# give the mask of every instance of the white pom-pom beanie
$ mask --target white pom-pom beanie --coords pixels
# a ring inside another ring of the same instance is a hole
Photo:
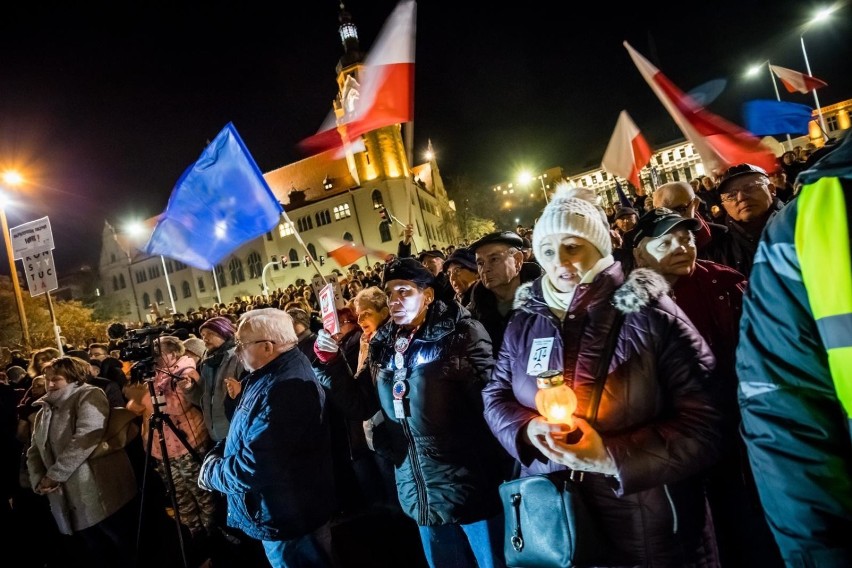
[[[598,198],[592,189],[580,187],[573,188],[564,183],[556,185],[555,191],[549,202],[543,210],[533,229],[533,249],[537,258],[542,258],[540,248],[542,240],[549,235],[566,233],[588,240],[605,257],[612,253],[612,244],[609,225],[605,212],[598,204]]]

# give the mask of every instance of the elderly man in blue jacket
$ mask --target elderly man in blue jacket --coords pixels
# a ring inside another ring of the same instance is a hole
[[[219,491],[226,495],[228,504],[228,525],[241,530],[250,537],[261,540],[268,559],[273,568],[290,568],[300,566],[322,567],[331,565],[329,520],[334,509],[329,425],[327,419],[325,395],[306,356],[297,347],[298,340],[291,317],[284,311],[269,308],[249,311],[239,321],[235,344],[243,364],[250,372],[243,380],[240,403],[236,410],[223,448],[219,445],[205,457],[197,483],[205,489]]]

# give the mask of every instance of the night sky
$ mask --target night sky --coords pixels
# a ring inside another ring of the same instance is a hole
[[[244,0],[235,2],[110,3],[101,9],[79,3],[50,9],[32,1],[5,8],[0,27],[0,168],[19,167],[32,182],[6,210],[11,226],[49,214],[58,246],[54,253],[60,275],[85,263],[96,264],[104,219],[116,225],[161,213],[179,176],[228,121],[233,122],[263,172],[303,158],[295,144],[318,130],[336,93],[335,66],[342,52],[337,32],[338,1],[284,2]],[[514,178],[521,167],[539,171],[561,165],[570,173],[598,166],[620,111],[626,108],[653,148],[683,137],[634,66],[621,42],[627,40],[685,92],[716,79],[726,80],[726,88],[707,108],[741,125],[741,103],[755,98],[775,98],[768,69],[752,80],[742,77],[748,65],[764,61],[805,72],[800,42],[801,27],[823,3],[810,0],[633,3],[630,10],[611,3],[531,2],[474,3],[421,0],[418,5],[415,78],[415,156],[419,162],[431,138],[442,174],[452,193],[452,179],[463,176],[486,186]],[[852,97],[852,16],[847,5],[829,20],[804,33],[812,74],[830,84],[818,92],[823,107]],[[359,29],[362,50],[367,50],[395,5],[395,0],[350,0],[345,3]],[[813,96],[787,93],[779,83],[783,100],[814,106]],[[0,272],[9,274],[5,257]]]

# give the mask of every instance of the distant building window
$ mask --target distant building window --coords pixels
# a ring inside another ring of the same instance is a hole
[[[263,267],[262,262],[260,255],[256,252],[253,252],[248,255],[247,259],[249,271],[249,278],[260,278],[262,274]]]
[[[113,276],[112,279],[113,291],[117,291],[119,289],[118,280],[117,276]]]
[[[203,277],[198,277],[197,280],[197,285],[200,292],[205,292],[205,283]]]
[[[119,274],[119,288],[121,289],[125,289],[126,287],[126,282],[124,277],[123,274]]]
[[[242,262],[241,260],[235,257],[230,261],[229,266],[229,270],[231,282],[234,285],[238,284],[244,281],[245,279]]]
[[[377,209],[383,206],[383,200],[381,192],[377,189],[372,191],[371,197],[374,209]]]
[[[318,212],[315,214],[316,226],[319,227],[331,223],[331,217],[329,212],[327,209]]]
[[[170,274],[174,272],[174,266],[172,260],[166,260],[165,265],[166,263],[166,272]]]
[[[315,247],[312,243],[308,243],[310,244],[307,244],[307,248],[308,252],[310,255],[314,260],[318,260],[318,258]]]
[[[141,283],[147,281],[147,279],[146,274],[144,270],[139,270],[135,272],[136,281],[137,283]]]
[[[151,303],[150,296],[147,292],[145,292],[142,297],[144,306],[146,310],[150,308],[151,307]]]
[[[271,231],[266,233],[266,240],[269,241],[273,241],[273,235]]]
[[[157,304],[163,303],[164,301],[164,296],[162,290],[158,287],[155,292],[155,299]]]
[[[188,266],[187,265],[183,263],[178,261],[174,261],[174,269],[175,271],[179,271],[184,269]]]
[[[191,297],[191,287],[188,281],[183,281],[182,284],[182,290],[183,298],[187,298]]]
[[[293,222],[286,222],[279,225],[279,237],[283,238],[290,235],[294,234]]]
[[[300,262],[299,253],[294,249],[290,249],[289,253],[288,255],[291,267],[298,267]]]
[[[217,264],[215,268],[215,273],[216,281],[219,287],[225,287],[227,284],[225,277],[225,273],[223,265]]]
[[[116,263],[116,258],[115,253],[110,253],[110,262],[114,263],[115,261]]]
[[[379,224],[379,229],[382,242],[387,242],[392,240],[391,232],[390,227],[390,222],[383,222]]]
[[[174,285],[170,285],[171,297],[171,299],[178,298],[177,293],[175,288]]]
[[[831,115],[829,116],[825,116],[826,127],[829,132],[837,131],[839,127],[838,124],[838,115]]]
[[[305,216],[297,220],[297,227],[300,232],[304,232],[313,228],[313,224],[312,220],[310,216]]]
[[[343,236],[343,239],[347,241],[352,242],[354,241],[354,238],[351,233],[347,232],[345,232]]]
[[[344,203],[333,208],[335,220],[339,220],[351,217],[350,207],[348,203]]]

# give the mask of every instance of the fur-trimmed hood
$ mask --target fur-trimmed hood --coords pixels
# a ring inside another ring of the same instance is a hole
[[[616,289],[612,297],[612,304],[623,314],[636,313],[669,292],[670,286],[663,276],[651,269],[645,268],[637,268],[630,272],[627,278],[619,287],[616,283]],[[517,289],[513,305],[514,309],[526,308],[546,307],[541,287],[543,278],[548,278],[545,273],[540,279],[523,284]],[[604,285],[600,278],[613,278],[612,272],[608,269],[601,273],[589,286]]]

